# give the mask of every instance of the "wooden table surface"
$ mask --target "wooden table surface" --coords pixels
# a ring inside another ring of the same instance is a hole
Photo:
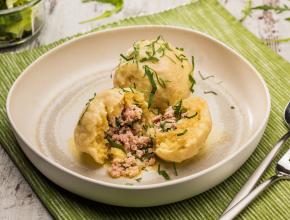
[[[95,2],[85,3],[81,3],[81,0],[47,0],[47,17],[46,24],[39,36],[34,40],[23,46],[3,51],[0,52],[13,51],[19,51],[34,48],[77,33],[86,32],[100,25],[121,19],[126,17],[135,16],[157,12],[190,2],[190,0],[154,0],[156,1],[140,0],[136,1],[130,0],[126,0],[122,11],[112,17],[96,22],[92,22],[81,26],[78,22],[92,17],[111,7],[110,5]],[[40,202],[29,186],[5,152],[0,145],[0,220],[13,219],[19,219],[23,220],[28,219],[51,219],[50,215]],[[272,49],[290,62],[290,21],[284,19],[290,18],[290,10],[279,14],[272,10],[267,11],[261,10],[253,10],[250,16],[247,16],[242,22],[244,26],[261,39]],[[226,8],[231,13],[238,19],[242,18],[247,5],[252,1],[252,6],[265,5],[270,5],[276,7],[285,4],[290,7],[290,0],[219,0]]]

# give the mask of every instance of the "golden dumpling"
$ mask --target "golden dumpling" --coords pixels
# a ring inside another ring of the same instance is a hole
[[[155,137],[155,154],[162,159],[166,161],[175,162],[181,162],[194,156],[198,153],[200,149],[203,145],[207,138],[211,130],[212,125],[211,116],[208,107],[207,103],[202,99],[198,97],[190,97],[179,102],[172,108],[166,111],[162,117],[156,118],[154,123],[156,124],[158,128]],[[174,117],[174,120],[171,119]]]
[[[182,48],[175,48],[159,36],[156,40],[145,40],[136,42],[131,49],[129,49],[127,53],[121,55],[121,61],[115,72],[113,81],[115,87],[121,87],[119,88],[129,87],[136,88],[145,94],[145,98],[148,103],[149,107],[152,107],[165,110],[169,105],[174,105],[178,100],[186,98],[189,96],[193,89],[192,88],[194,84],[193,73],[193,66],[189,60],[185,55]]]
[[[103,165],[108,157],[108,148],[106,145],[105,132],[109,127],[107,118],[109,114],[111,116],[120,114],[121,108],[124,102],[123,99],[123,94],[119,93],[119,89],[113,89],[111,90],[107,90],[97,95],[91,100],[87,104],[82,114],[74,133],[74,138],[76,146],[80,151],[89,154],[96,162]]]
[[[76,146],[79,151],[89,154],[98,164],[104,164],[107,160],[111,165],[107,172],[113,177],[118,177],[122,176],[131,177],[138,175],[145,163],[155,164],[155,159],[153,153],[153,143],[152,139],[147,132],[149,123],[153,114],[149,112],[147,104],[144,99],[144,95],[136,90],[128,88],[121,89],[117,88],[102,92],[89,101],[80,118],[74,133],[74,137]]]

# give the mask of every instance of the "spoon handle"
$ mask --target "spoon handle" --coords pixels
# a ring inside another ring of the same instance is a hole
[[[262,183],[258,186],[240,201],[235,205],[227,212],[221,216],[219,220],[229,220],[234,218],[235,217],[245,208],[262,192],[268,187],[275,182],[283,178],[283,176],[278,174],[274,176]]]
[[[278,152],[281,148],[283,144],[287,141],[290,136],[290,129],[284,136],[280,138],[273,148],[265,158],[259,166],[240,190],[238,193],[231,202],[223,213],[223,214],[227,212],[229,210],[236,204],[244,197],[254,188],[256,184],[267,168],[273,160]]]

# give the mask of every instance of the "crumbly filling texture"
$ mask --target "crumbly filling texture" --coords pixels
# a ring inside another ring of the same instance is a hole
[[[154,117],[153,122],[154,126],[160,131],[165,132],[176,129],[176,125],[177,119],[175,116],[174,111],[171,105],[170,107],[168,107],[163,115],[161,114],[158,115]]]
[[[146,127],[143,120],[142,116],[143,112],[141,108],[135,105],[125,106],[122,111],[121,115],[110,122],[108,131],[106,132],[106,136],[109,143],[110,147],[116,147],[123,150],[126,155],[124,158],[112,158],[111,165],[108,171],[111,176],[116,178],[121,176],[132,177],[137,176],[142,169],[147,166],[151,166],[155,164],[155,159],[153,151],[153,143],[152,139],[146,132]]]

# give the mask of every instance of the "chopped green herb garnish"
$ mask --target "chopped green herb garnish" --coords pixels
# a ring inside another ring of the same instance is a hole
[[[186,128],[185,130],[179,133],[177,133],[177,136],[181,136],[185,134],[185,132],[186,134],[188,130]]]
[[[196,81],[195,80],[191,74],[189,74],[189,80],[191,84],[190,87],[190,91],[193,92],[194,92],[194,86],[196,83]]]
[[[154,63],[158,62],[160,60],[158,58],[151,56],[147,57],[145,57],[140,60],[140,62],[143,62],[150,61]]]
[[[149,96],[148,104],[148,108],[150,108],[152,104],[154,96],[157,90],[157,86],[154,80],[154,76],[153,73],[150,68],[146,65],[144,67],[146,77],[147,76],[150,83],[152,87],[152,89]]]
[[[109,137],[106,137],[107,140],[110,146],[114,148],[117,148],[125,152],[124,146],[123,145],[118,143],[114,141]]]
[[[185,55],[181,53],[182,54],[178,54],[180,55],[175,54],[176,58],[182,63],[184,60],[188,60],[187,59]]]
[[[219,95],[214,91],[209,90],[211,91],[207,90],[206,90],[205,89],[204,94],[210,94]]]
[[[176,49],[183,52],[184,50],[184,48],[182,48],[176,47]]]
[[[124,93],[131,92],[131,91],[124,88],[121,88],[121,89]]]
[[[124,56],[126,55],[121,54],[120,55],[124,60],[128,61],[133,60],[134,57],[130,57],[132,56],[128,57]]]
[[[176,165],[175,161],[174,163],[173,161],[173,168],[175,176],[178,176]]]
[[[190,87],[190,91],[193,92],[194,92],[194,86],[196,83],[195,79],[193,77],[194,68],[195,68],[194,56],[192,56],[192,61],[191,59],[192,65],[192,69],[190,73],[189,74],[189,80],[191,84]]]
[[[139,182],[143,179],[141,177],[134,180],[138,181],[136,182]]]
[[[158,76],[158,74],[154,71],[158,84],[163,88],[166,88],[166,82],[170,82],[167,80],[166,81],[162,79],[162,78]]]
[[[177,120],[179,120],[181,118],[182,110],[182,98],[174,107],[173,105],[174,114]]]
[[[172,51],[172,50],[169,45],[168,42],[165,42],[164,45],[167,50]]]
[[[159,163],[158,165],[158,174],[162,176],[164,176],[162,177],[166,180],[170,180],[170,177],[165,170],[161,170],[160,165]]]
[[[96,97],[96,93],[94,93],[94,96],[88,100],[87,104],[86,102],[86,107],[83,111],[79,119],[78,124],[79,125],[81,120],[83,117],[88,108],[91,101]]]
[[[115,120],[115,126],[118,128],[120,128],[121,124],[119,118],[116,117]]]
[[[198,72],[199,74],[201,79],[204,80],[206,80],[210,78],[215,77],[214,75],[204,76],[202,74],[199,70]]]
[[[166,55],[165,56],[174,63],[176,64],[176,62],[170,57]]]
[[[185,118],[190,119],[195,117],[195,115],[196,117],[198,113],[196,111],[193,115],[189,116],[185,116]]]

